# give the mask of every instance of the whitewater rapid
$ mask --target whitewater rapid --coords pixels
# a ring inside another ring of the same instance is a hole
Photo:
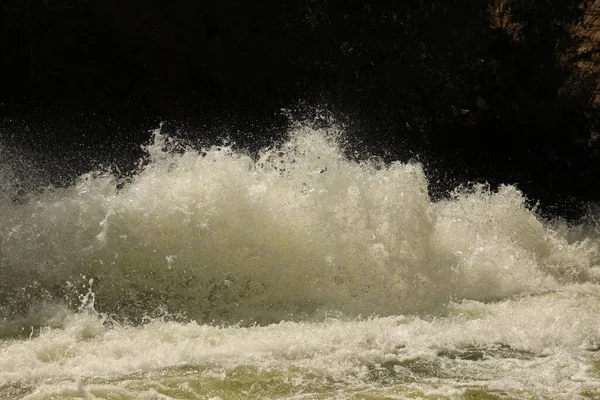
[[[320,129],[299,124],[293,127],[287,141],[253,155],[225,146],[197,149],[185,147],[155,130],[145,161],[133,175],[123,179],[104,171],[85,173],[73,185],[16,195],[9,162],[1,166],[0,181],[0,398],[52,399],[57,398],[258,398],[357,398],[395,396],[399,398],[513,398],[600,398],[599,364],[600,334],[600,237],[594,214],[578,226],[541,219],[516,187],[505,185],[491,191],[485,184],[460,187],[440,202],[429,199],[427,177],[420,163],[352,161],[345,157],[339,138],[344,134],[336,127]]]

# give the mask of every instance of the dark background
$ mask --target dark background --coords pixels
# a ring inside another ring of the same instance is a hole
[[[383,157],[385,161],[415,159],[424,163],[432,182],[432,193],[436,198],[460,183],[473,181],[517,184],[533,202],[539,200],[545,213],[576,218],[585,202],[600,200],[600,161],[598,103],[598,48],[594,38],[596,2],[579,0],[389,0],[385,1],[339,0],[229,0],[215,1],[131,0],[0,0],[0,142],[11,151],[36,159],[53,184],[65,184],[83,171],[112,164],[126,172],[141,155],[140,144],[149,141],[149,130],[166,120],[165,130],[202,145],[227,135],[242,147],[254,150],[282,137],[289,120],[280,109],[287,108],[298,118],[313,116],[320,106],[346,125],[351,149]]]

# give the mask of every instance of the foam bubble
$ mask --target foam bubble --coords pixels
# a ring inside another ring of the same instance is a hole
[[[396,386],[423,394],[438,391],[441,398],[453,398],[471,387],[507,393],[515,397],[575,398],[583,390],[599,393],[600,381],[590,369],[600,338],[597,315],[600,311],[599,292],[586,294],[576,284],[571,292],[551,293],[488,304],[471,300],[449,304],[445,315],[435,318],[400,316],[349,321],[330,319],[320,322],[284,322],[265,326],[243,327],[238,326],[222,327],[155,320],[142,326],[106,328],[97,317],[88,313],[70,314],[57,328],[46,328],[29,340],[5,342],[0,345],[0,387],[31,387],[32,399],[62,395],[80,397],[83,392],[99,397],[112,393],[120,393],[128,398],[146,398],[154,387],[165,395],[173,390],[173,398],[209,397],[222,393],[210,387],[212,382],[230,398],[247,384],[248,393],[261,397],[249,387],[266,379],[271,392],[262,393],[263,397],[291,397],[295,393],[353,393],[359,390],[382,390],[382,394],[391,394]],[[176,382],[197,388],[201,392],[185,391]]]
[[[390,315],[401,313],[439,313],[451,299],[494,300],[524,293],[542,293],[568,283],[594,281],[599,241],[590,237],[570,242],[567,234],[540,220],[526,205],[521,191],[506,185],[494,193],[481,186],[457,191],[450,199],[433,204],[428,197],[428,183],[420,163],[353,162],[345,157],[339,145],[340,129],[296,126],[285,144],[261,151],[256,158],[225,145],[199,150],[168,151],[176,145],[156,130],[153,143],[147,147],[149,162],[124,183],[105,171],[85,174],[69,187],[44,191],[23,204],[8,201],[0,220],[2,244],[0,296],[6,305],[1,311],[8,319],[24,314],[32,302],[64,300],[73,308],[80,308],[80,297],[89,293],[89,278],[94,280],[94,307],[99,311],[135,321],[167,311],[200,321],[262,323],[318,317],[334,312],[349,316]]]
[[[349,161],[339,146],[340,130],[295,126],[288,141],[252,156],[223,145],[200,150],[183,149],[156,130],[153,143],[147,147],[148,163],[124,182],[107,172],[90,172],[68,187],[44,190],[16,201],[10,185],[2,186],[0,225],[0,397],[38,399],[57,397],[100,398],[230,398],[241,393],[254,398],[384,396],[410,398],[431,396],[443,398],[501,396],[569,399],[600,394],[597,354],[600,342],[599,236],[594,212],[582,226],[541,220],[517,188],[503,185],[495,192],[482,185],[457,189],[449,199],[432,203],[421,164],[383,163],[379,160]],[[0,179],[11,181],[7,171]]]

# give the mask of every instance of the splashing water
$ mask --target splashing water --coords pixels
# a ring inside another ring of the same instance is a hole
[[[214,396],[250,398],[297,397],[498,398],[593,398],[600,393],[598,350],[600,331],[597,316],[600,309],[600,243],[596,226],[575,227],[543,221],[527,206],[523,194],[513,186],[502,186],[495,192],[483,185],[456,189],[448,199],[434,203],[429,199],[426,175],[418,163],[349,162],[339,145],[340,130],[295,126],[287,142],[251,157],[224,145],[200,150],[169,151],[173,144],[157,130],[147,150],[148,163],[124,182],[109,173],[90,172],[70,187],[46,190],[15,202],[8,165],[2,165],[0,207],[0,338],[0,396],[34,399],[67,398],[208,398]]]

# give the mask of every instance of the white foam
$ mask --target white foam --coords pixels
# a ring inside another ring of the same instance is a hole
[[[0,218],[0,235],[3,241],[2,268],[10,278],[4,282],[3,291],[23,287],[54,297],[85,294],[87,279],[94,278],[98,308],[131,317],[163,307],[198,320],[216,320],[236,322],[243,319],[264,322],[302,318],[330,309],[350,315],[388,315],[403,312],[437,312],[449,298],[502,299],[517,293],[552,290],[560,283],[589,280],[598,261],[598,241],[586,239],[572,243],[538,219],[525,205],[522,193],[508,185],[493,193],[481,187],[456,193],[452,199],[435,204],[429,201],[426,178],[420,165],[395,163],[385,166],[347,161],[336,141],[340,132],[299,127],[280,148],[262,151],[257,161],[228,147],[171,153],[164,150],[165,140],[157,130],[154,144],[148,147],[151,162],[118,191],[115,177],[105,173],[87,173],[72,187],[47,191],[25,204],[11,204]]]
[[[44,329],[33,339],[2,343],[0,347],[0,386],[23,384],[42,384],[62,385],[67,380],[76,384],[79,377],[109,378],[185,365],[205,366],[208,375],[220,370],[232,370],[241,366],[253,366],[261,370],[289,371],[298,368],[350,386],[364,385],[368,374],[367,366],[396,365],[400,368],[410,367],[410,362],[418,359],[431,363],[432,376],[442,373],[449,376],[446,382],[457,388],[458,376],[468,369],[473,383],[484,378],[490,386],[517,392],[521,391],[554,397],[559,389],[574,393],[585,388],[600,389],[600,380],[586,372],[586,365],[595,358],[589,347],[600,343],[600,327],[597,322],[600,305],[597,295],[584,294],[560,293],[531,296],[489,304],[472,301],[449,305],[449,315],[427,320],[416,316],[398,316],[356,321],[329,320],[322,322],[284,322],[262,327],[235,327],[223,328],[197,324],[155,321],[143,326],[105,328],[96,316],[88,314],[74,314],[65,319],[62,328]],[[443,351],[467,351],[471,348],[490,354],[476,362],[458,358],[445,359]],[[500,344],[513,353],[500,357],[492,351]]]
[[[494,192],[481,185],[457,190],[450,199],[434,203],[428,199],[426,177],[420,164],[353,162],[345,158],[338,144],[339,131],[303,127],[295,128],[288,141],[277,148],[262,151],[256,159],[227,147],[170,152],[164,137],[157,131],[148,152],[151,161],[122,187],[110,173],[86,173],[71,187],[44,191],[24,203],[13,202],[10,196],[0,197],[4,211],[0,214],[0,313],[0,334],[7,339],[0,343],[0,386],[34,387],[30,399],[54,395],[100,397],[109,390],[132,394],[123,377],[187,365],[203,365],[206,377],[247,366],[276,371],[302,370],[349,388],[367,388],[381,384],[368,375],[381,367],[395,376],[415,376],[410,363],[423,362],[433,371],[403,388],[427,395],[458,396],[469,385],[486,385],[515,393],[527,393],[554,398],[575,398],[583,390],[599,390],[598,380],[590,371],[600,339],[599,313],[599,241],[597,228],[544,222],[528,207],[520,190],[507,185]],[[127,318],[146,325],[118,325]],[[205,322],[237,324],[229,327],[208,326]],[[122,382],[114,386],[97,381],[104,378]],[[466,384],[458,376],[473,375]],[[159,396],[148,388],[147,398]]]

